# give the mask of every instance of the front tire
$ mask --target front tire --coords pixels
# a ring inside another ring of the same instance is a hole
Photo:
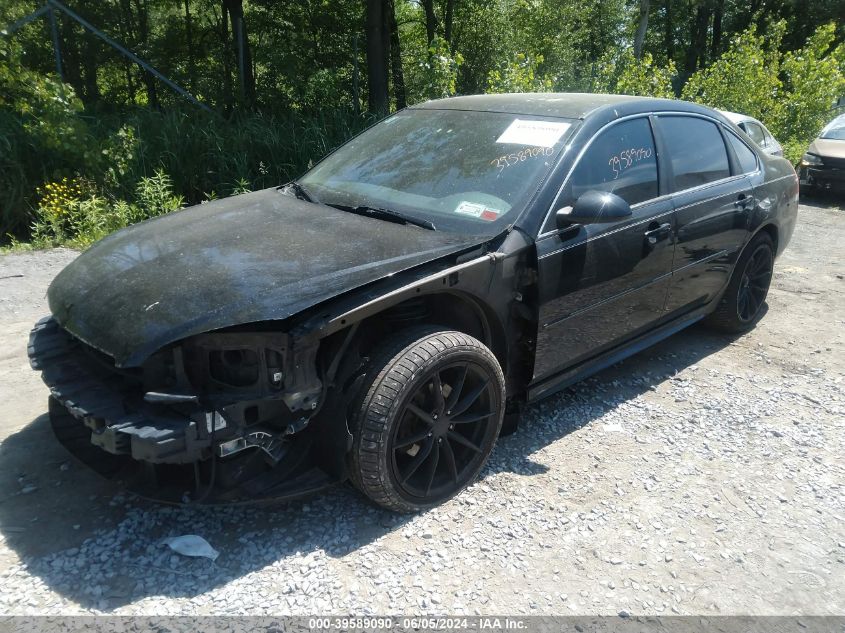
[[[774,254],[774,246],[769,234],[761,233],[752,239],[739,258],[728,286],[722,299],[716,309],[707,319],[707,324],[714,328],[727,333],[744,333],[753,328],[761,317],[773,274]]]
[[[396,512],[416,512],[433,507],[454,496],[475,480],[490,455],[501,428],[505,401],[504,375],[495,357],[479,340],[460,332],[424,328],[404,332],[387,341],[374,353],[358,404],[352,414],[354,437],[350,468],[353,482],[371,501]]]

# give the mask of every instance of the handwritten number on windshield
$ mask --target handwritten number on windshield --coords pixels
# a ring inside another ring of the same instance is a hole
[[[527,148],[518,152],[503,155],[490,161],[490,164],[497,167],[500,173],[506,168],[525,161],[529,158],[540,156],[549,156],[553,154],[553,148],[535,147]]]
[[[614,174],[613,179],[616,180],[620,174],[633,165],[643,160],[651,158],[654,151],[650,148],[632,148],[623,150],[609,159],[608,164],[613,170]]]

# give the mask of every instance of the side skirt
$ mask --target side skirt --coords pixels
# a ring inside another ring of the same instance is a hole
[[[533,402],[555,393],[635,354],[661,341],[704,318],[713,308],[714,303],[710,303],[665,324],[603,354],[585,361],[560,373],[529,386],[527,401]]]

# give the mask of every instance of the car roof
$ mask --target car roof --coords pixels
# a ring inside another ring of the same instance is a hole
[[[826,127],[829,126],[834,125],[834,124],[838,125],[842,123],[845,123],[845,113],[842,113],[835,117],[830,121]]]
[[[685,101],[622,95],[584,93],[511,93],[463,96],[429,101],[412,106],[412,109],[429,109],[498,112],[520,115],[582,119],[599,109],[619,107],[631,113],[638,111],[657,110],[669,110],[713,113],[709,109]]]
[[[757,119],[748,115],[738,113],[724,110],[716,110],[721,114],[734,123],[737,123],[747,121],[754,121],[760,123]]]

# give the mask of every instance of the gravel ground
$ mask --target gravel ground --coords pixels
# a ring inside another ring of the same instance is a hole
[[[66,250],[0,256],[0,613],[5,614],[379,614],[845,614],[845,300],[841,262],[845,215],[831,203],[804,205],[792,244],[778,263],[767,315],[753,332],[735,340],[695,327],[529,409],[519,432],[500,441],[481,480],[455,500],[418,517],[395,516],[368,505],[354,490],[343,487],[305,502],[263,507],[171,508],[136,500],[74,462],[53,438],[45,415],[47,390],[25,360],[26,335],[34,320],[46,312],[44,293],[48,282],[76,254]],[[160,542],[181,533],[203,535],[221,554],[216,561],[180,557]]]

